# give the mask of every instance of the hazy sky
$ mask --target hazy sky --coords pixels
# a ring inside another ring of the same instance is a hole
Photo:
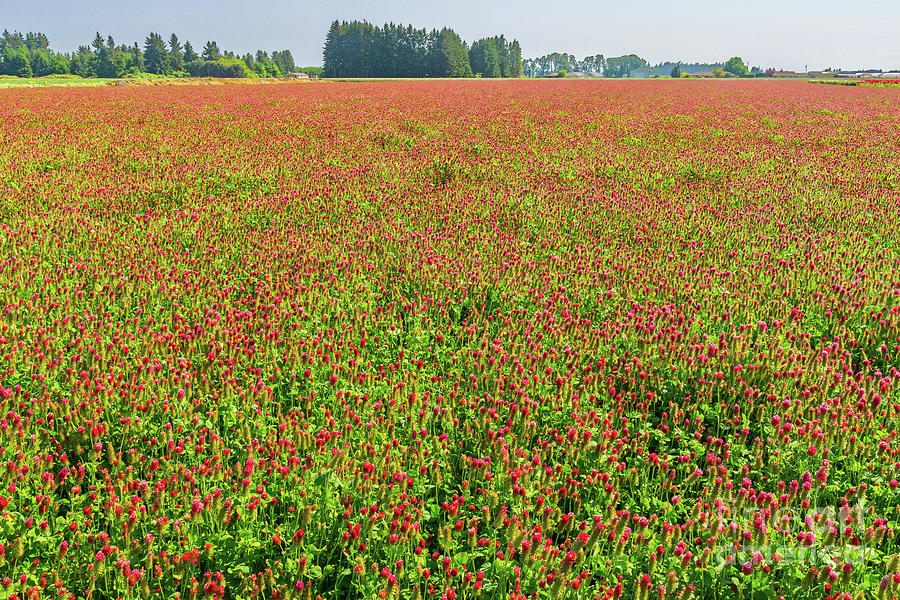
[[[521,42],[524,57],[536,57],[556,50],[579,56],[600,53],[611,56],[634,52],[654,63],[672,59],[686,62],[724,60],[737,54],[748,64],[792,69],[836,67],[900,69],[900,1],[896,0],[682,0],[558,0],[554,1],[458,0],[433,2],[409,0],[255,0],[159,0],[135,2],[124,0],[0,0],[0,27],[23,31],[44,31],[56,50],[70,51],[92,39],[96,31],[112,35],[118,43],[142,42],[150,30],[167,36],[173,31],[199,50],[207,39],[215,39],[220,47],[242,53],[259,49],[290,49],[299,65],[319,65],[326,30],[333,19],[365,19],[379,25],[389,21],[428,28],[450,26],[469,43],[478,38],[502,33]]]

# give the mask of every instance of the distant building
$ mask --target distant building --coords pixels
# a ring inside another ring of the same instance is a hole
[[[791,71],[776,70],[772,70],[770,75],[775,78],[806,78],[808,74]]]
[[[568,78],[587,78],[585,77],[589,76],[582,72],[568,72],[566,76]]]
[[[290,79],[310,79],[310,75],[306,73],[302,72],[290,72],[285,75],[285,78]]]
[[[648,78],[652,77],[652,70],[649,68],[644,67],[640,68],[632,69],[629,73],[629,78]]]
[[[702,78],[715,78],[715,74],[711,71],[700,71],[689,74],[691,77]]]

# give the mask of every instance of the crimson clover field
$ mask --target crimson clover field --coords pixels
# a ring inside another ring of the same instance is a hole
[[[0,598],[155,598],[646,599],[891,598],[900,594],[900,438],[900,90],[771,81],[415,81],[3,90],[0,101]]]

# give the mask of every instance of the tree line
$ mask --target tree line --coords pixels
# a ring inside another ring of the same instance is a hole
[[[323,51],[323,77],[376,77],[399,78],[430,77],[520,77],[522,73],[522,52],[517,40],[507,41],[503,35],[478,40],[469,47],[456,32],[448,28],[428,30],[414,28],[410,25],[396,25],[391,23],[378,27],[365,21],[334,21],[328,30]]]
[[[142,44],[117,44],[110,35],[104,38],[98,31],[90,44],[79,46],[75,52],[63,53],[52,50],[47,36],[42,33],[3,32],[0,38],[0,75],[35,77],[70,74],[84,77],[116,78],[141,75],[212,77],[279,77],[290,72],[300,71],[330,77],[374,77],[397,78],[435,77],[544,77],[564,72],[581,72],[609,77],[627,77],[634,69],[647,68],[652,76],[675,76],[708,70],[717,76],[757,77],[767,75],[758,66],[748,69],[739,56],[720,63],[661,63],[651,67],[646,60],[635,54],[606,58],[603,54],[589,55],[580,60],[571,54],[555,52],[541,57],[523,60],[519,43],[502,35],[480,39],[469,45],[450,28],[428,30],[390,23],[379,28],[365,21],[334,21],[327,32],[323,52],[323,66],[298,68],[289,50],[239,54],[220,49],[216,41],[207,41],[198,53],[189,41],[182,43],[174,32],[166,40],[159,33],[150,33]]]
[[[215,41],[208,41],[198,53],[189,41],[182,43],[174,32],[166,41],[159,33],[149,33],[142,47],[136,42],[131,45],[116,43],[111,35],[105,38],[98,32],[90,45],[82,45],[73,53],[62,53],[51,50],[47,36],[41,33],[25,33],[4,31],[0,40],[0,74],[22,77],[39,77],[53,75],[74,75],[85,77],[117,78],[147,74],[166,76],[243,77],[278,77],[298,69],[289,50],[269,52],[260,50],[240,56],[233,52],[221,50]]]
[[[635,54],[606,58],[602,54],[592,55],[579,60],[574,55],[565,53],[552,53],[541,57],[523,60],[523,70],[526,77],[544,77],[555,74],[561,71],[572,72],[580,72],[601,75],[608,77],[626,77],[632,69],[648,67],[649,62]]]
[[[759,67],[748,68],[740,57],[733,57],[720,63],[702,63],[664,62],[651,66],[646,60],[635,54],[606,58],[602,54],[592,55],[579,60],[572,54],[554,52],[544,56],[523,61],[523,72],[526,77],[539,77],[554,76],[561,72],[579,72],[611,78],[627,77],[634,69],[647,69],[650,76],[666,76],[679,77],[683,74],[689,75],[702,72],[712,72],[715,76],[754,77],[763,77],[767,74]]]

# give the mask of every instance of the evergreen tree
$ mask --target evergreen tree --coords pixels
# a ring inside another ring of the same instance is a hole
[[[18,32],[4,31],[0,39],[0,74],[28,77],[36,76],[40,77],[60,73],[69,73],[69,61],[67,57],[50,50],[47,36],[39,32],[30,32],[24,35]]]
[[[94,74],[93,76],[99,76],[101,71],[101,63],[104,59],[105,49],[105,43],[99,32],[96,32],[95,37],[91,43],[91,47],[93,50],[93,54],[92,67]]]
[[[218,47],[217,43],[214,41],[208,41],[205,45],[202,51],[201,55],[203,59],[209,61],[213,61],[218,60],[221,56],[221,52]]]
[[[169,40],[169,63],[172,71],[179,72],[184,70],[185,61],[184,50],[179,41],[175,33],[172,33]]]
[[[50,53],[43,49],[35,49],[30,52],[30,64],[34,77],[43,77],[55,73],[54,66]]]
[[[105,46],[101,47],[97,54],[97,66],[96,68],[97,76],[105,78],[117,78],[122,76],[125,71],[124,58],[116,47],[112,36],[108,36]]]
[[[380,34],[376,28],[367,22],[360,22],[356,21],[348,23],[334,21],[326,37],[326,43],[323,52],[323,64],[325,76],[330,77],[370,77],[377,74],[374,68],[378,60],[376,55]]]
[[[102,37],[99,32],[96,32],[94,40],[91,43],[92,48],[93,46],[95,56],[99,56],[100,52],[102,52],[105,47],[105,43]]]
[[[7,30],[5,30],[0,38],[0,51],[4,51],[8,48],[17,49],[26,48],[24,37],[18,32],[11,33]]]
[[[513,40],[509,47],[508,64],[508,77],[518,78],[523,76],[521,47],[517,40]]]
[[[500,59],[495,38],[486,38],[474,42],[468,54],[472,71],[481,77],[496,78],[501,76]]]
[[[434,31],[430,34],[423,29],[389,23],[380,28],[363,21],[345,22],[333,21],[327,33],[323,54],[323,77],[422,77],[427,75],[436,76],[471,76],[467,46],[452,30]]]
[[[323,77],[338,77],[343,65],[342,49],[340,49],[342,33],[342,24],[335,19],[332,23],[327,33],[323,51]]]
[[[522,70],[521,50],[517,41],[507,42],[504,36],[500,35],[492,38],[486,38],[476,41],[468,53],[473,73],[480,73],[482,77],[521,77]]]
[[[192,62],[196,60],[200,59],[200,57],[193,48],[192,44],[187,40],[184,45],[183,52],[183,57],[185,64]]]
[[[124,74],[133,74],[138,72],[137,67],[137,57],[135,56],[134,47],[123,44],[120,44],[117,48],[117,52],[122,58]]]
[[[269,57],[267,52],[258,49],[255,57],[248,54],[243,59],[248,68],[254,71],[260,77],[281,77],[282,73],[278,66]]]
[[[4,48],[2,58],[3,74],[21,77],[32,77],[33,75],[28,49],[24,45],[18,46],[8,45]]]
[[[82,77],[87,78],[96,76],[96,58],[91,51],[90,47],[82,45],[78,49],[76,53],[71,57],[70,68],[71,73],[75,74]]]
[[[131,51],[133,58],[133,67],[136,72],[145,72],[146,70],[145,62],[143,52],[141,51],[137,42],[135,41]]]
[[[8,47],[11,47],[15,49],[25,46],[25,40],[21,33],[17,32],[10,33],[8,30],[5,30],[0,38],[0,50],[4,50]]]
[[[39,33],[30,32],[25,35],[24,42],[26,48],[30,51],[43,50],[45,51],[49,49],[49,41],[46,35]]]
[[[289,50],[284,50],[282,51],[276,51],[272,53],[272,60],[278,67],[282,74],[286,74],[295,70],[296,66],[292,55]]]
[[[433,31],[431,35],[431,41],[429,45],[428,61],[429,73],[430,77],[472,77],[472,70],[469,61],[467,46],[454,31],[448,28],[444,28],[440,31]]]
[[[500,76],[505,78],[511,76],[509,75],[510,67],[510,58],[509,60],[510,51],[509,44],[502,34],[500,36],[495,38],[495,46],[497,51],[499,63]]]
[[[112,69],[106,43],[98,31],[96,32],[95,37],[91,43],[93,50],[94,60],[93,60],[95,75],[101,77],[111,77],[108,72]]]
[[[404,31],[401,26],[399,45],[399,61],[402,66],[402,71],[397,75],[405,77],[424,77],[426,73],[425,68],[425,61],[428,48],[428,35],[426,29],[416,29],[409,25]]]
[[[162,75],[169,73],[170,66],[169,61],[168,51],[162,37],[156,33],[150,33],[145,41],[144,54],[146,69],[151,73]]]
[[[385,24],[383,28],[377,32],[377,37],[373,55],[374,63],[373,75],[379,77],[397,77],[404,67],[400,64],[399,48],[400,40],[399,28],[392,23]]]

